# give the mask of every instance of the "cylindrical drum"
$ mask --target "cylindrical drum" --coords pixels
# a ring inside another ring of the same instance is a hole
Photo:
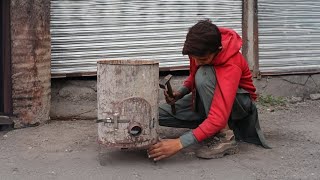
[[[158,101],[159,79],[159,63],[154,61],[138,60],[105,60],[97,62],[97,90],[98,112],[98,139],[99,143],[108,147],[117,148],[139,149],[146,148],[153,143],[157,141],[158,137],[156,130],[156,127],[158,123]]]

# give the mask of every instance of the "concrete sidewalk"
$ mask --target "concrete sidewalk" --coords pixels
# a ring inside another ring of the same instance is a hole
[[[195,157],[193,151],[193,147],[187,149],[173,157],[155,164],[147,159],[145,151],[133,152],[112,152],[106,153],[106,166],[100,166],[98,159],[98,145],[96,141],[96,124],[92,121],[56,121],[36,127],[14,130],[0,136],[0,179],[97,179],[112,179],[127,180],[136,179],[155,180],[159,179],[173,180],[182,179],[186,180],[203,179],[288,179],[320,179],[320,100],[301,102],[280,107],[269,107],[259,106],[261,125],[268,141],[273,149],[264,149],[258,146],[244,143],[240,143],[240,153],[235,155],[213,160],[202,160]],[[163,137],[178,137],[184,130],[177,130],[170,128],[160,128],[159,131]]]

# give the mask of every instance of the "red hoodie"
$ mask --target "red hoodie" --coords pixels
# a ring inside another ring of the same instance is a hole
[[[250,93],[252,99],[254,100],[258,97],[255,93],[256,89],[253,84],[251,72],[250,71],[247,62],[239,51],[242,45],[242,41],[239,35],[234,30],[223,28],[219,28],[222,38],[222,49],[217,56],[213,59],[212,63],[216,73],[216,79],[217,81],[211,106],[207,118],[197,128],[193,130],[193,134],[199,142],[215,134],[225,127],[228,121],[238,88],[242,88]],[[184,82],[184,86],[194,93],[195,85],[195,75],[198,68],[194,60],[189,55],[190,63],[190,75]]]

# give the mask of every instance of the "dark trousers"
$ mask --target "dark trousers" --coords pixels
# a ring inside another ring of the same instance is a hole
[[[188,128],[193,129],[197,127],[207,117],[209,110],[211,106],[211,102],[214,94],[214,90],[216,85],[216,78],[214,70],[212,66],[201,66],[198,70],[195,77],[196,89],[196,99],[195,110],[192,110],[192,94],[190,93],[186,95],[181,99],[177,101],[175,105],[176,107],[176,113],[174,116],[171,111],[171,106],[165,103],[165,104],[160,105],[159,110],[159,125],[164,126],[182,128]]]

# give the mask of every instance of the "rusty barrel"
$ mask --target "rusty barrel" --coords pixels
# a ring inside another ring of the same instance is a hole
[[[159,63],[155,61],[139,60],[103,60],[97,62],[97,92],[98,114],[98,139],[99,143],[108,147],[113,148],[141,149],[146,148],[151,144],[157,141],[158,136],[156,131],[156,127],[158,123],[158,108],[159,74]]]

